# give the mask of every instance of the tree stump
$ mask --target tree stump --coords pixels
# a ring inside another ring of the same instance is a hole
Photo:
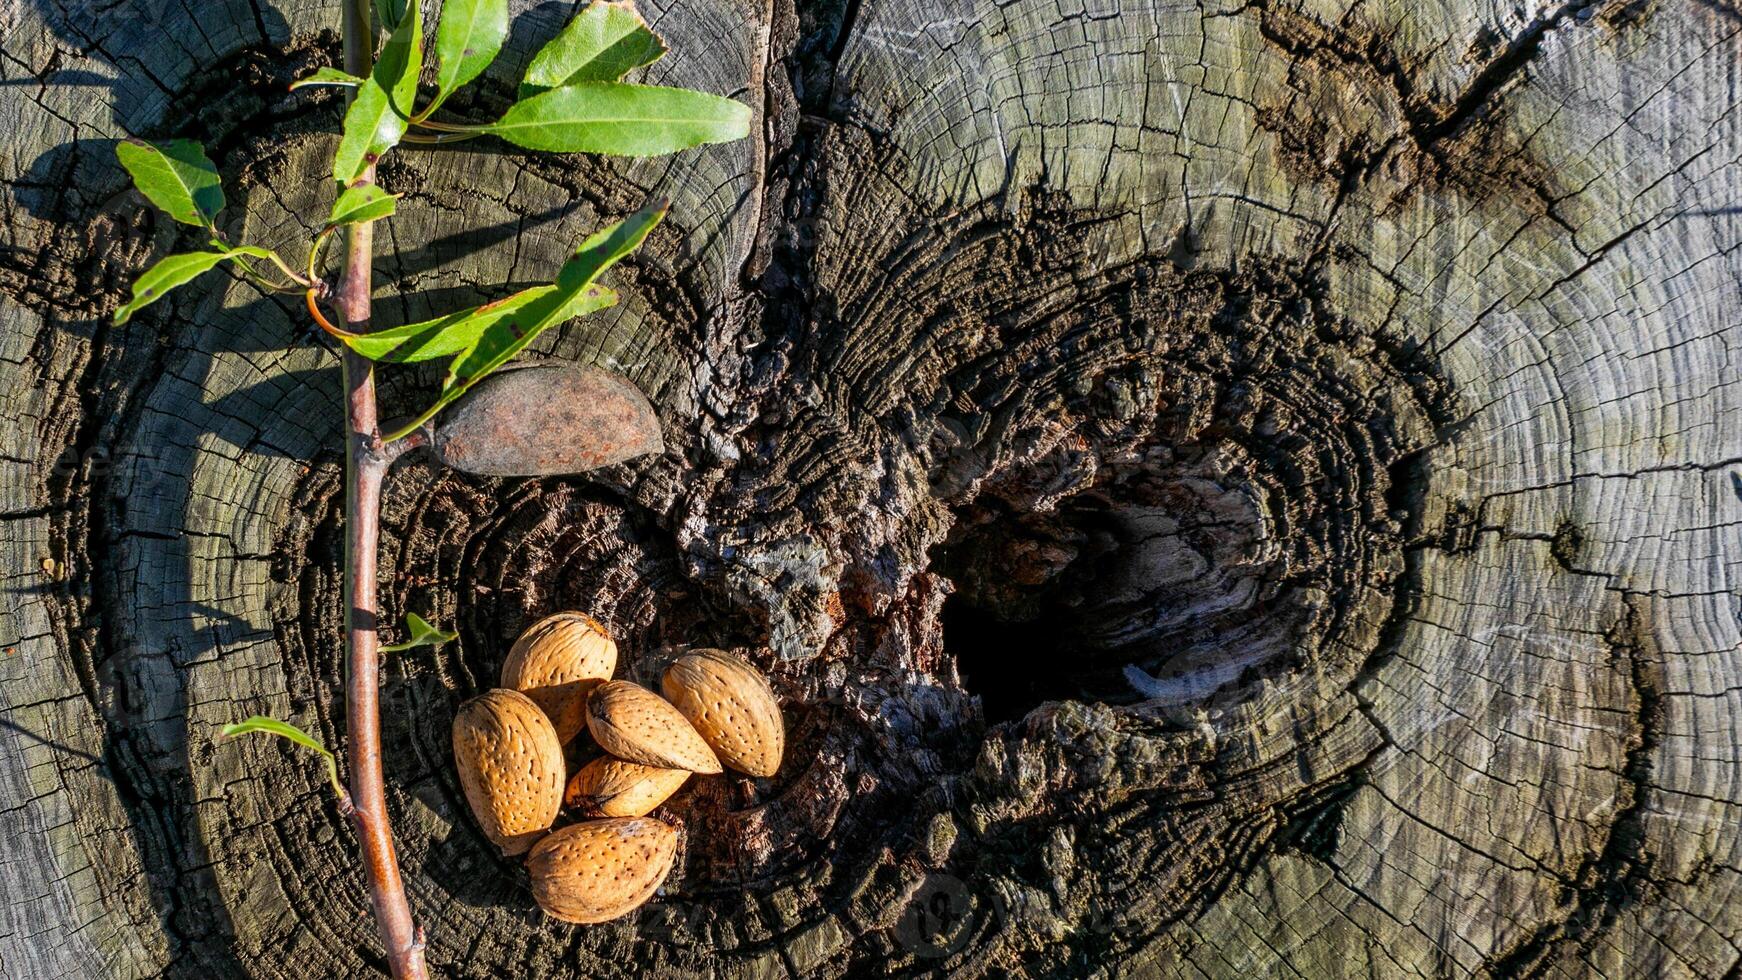
[[[1742,914],[1738,523],[1742,523],[1740,30],[1734,0],[1415,5],[692,0],[648,12],[674,49],[649,77],[745,99],[759,114],[751,140],[643,162],[524,155],[497,144],[395,154],[381,180],[406,200],[378,236],[380,321],[417,319],[548,277],[582,235],[658,193],[674,198],[671,220],[609,279],[626,302],[544,338],[536,354],[623,371],[659,406],[668,451],[582,481],[469,478],[414,459],[390,477],[384,514],[383,610],[459,628],[460,641],[388,659],[383,732],[394,826],[432,966],[449,976],[1377,976],[1716,977],[1737,970]],[[284,87],[337,55],[338,7],[327,0],[15,1],[1,8],[8,195],[0,270],[0,569],[0,974],[10,977],[360,977],[382,969],[353,843],[316,763],[272,740],[217,741],[221,724],[268,712],[343,744],[337,368],[295,307],[234,280],[190,288],[120,328],[107,322],[133,274],[189,235],[149,213],[112,158],[120,135],[205,139],[229,186],[231,236],[291,248],[324,216],[340,96]],[[791,736],[785,767],[773,780],[697,779],[669,806],[688,839],[661,897],[623,921],[579,929],[548,920],[466,812],[447,742],[456,704],[493,685],[512,638],[537,616],[587,609],[620,638],[625,676],[646,681],[662,647],[685,643],[738,649],[772,674]],[[482,119],[506,106],[523,64],[574,8],[521,3],[506,57],[454,109]],[[385,382],[388,414],[419,407],[434,376],[400,371]]]

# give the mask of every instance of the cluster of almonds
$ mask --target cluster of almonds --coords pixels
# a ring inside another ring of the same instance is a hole
[[[538,621],[518,639],[503,666],[502,686],[462,704],[453,724],[453,748],[463,790],[484,833],[508,855],[526,854],[535,900],[552,917],[575,923],[598,923],[622,916],[649,899],[672,869],[679,837],[671,825],[647,816],[695,773],[718,774],[723,765],[759,778],[776,773],[785,743],[780,710],[767,680],[753,667],[733,655],[712,648],[689,651],[671,663],[662,676],[663,697],[630,681],[610,679],[617,665],[617,646],[603,626],[585,614],[565,611]],[[565,785],[564,746],[585,728],[606,754],[582,766]],[[550,830],[564,804],[594,818]]]

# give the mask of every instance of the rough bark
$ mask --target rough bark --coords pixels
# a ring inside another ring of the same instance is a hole
[[[674,50],[654,79],[739,95],[760,110],[752,141],[634,164],[517,155],[494,145],[397,156],[381,179],[408,197],[381,236],[377,318],[398,323],[549,275],[578,236],[662,192],[674,216],[612,280],[627,302],[540,343],[539,354],[623,370],[660,408],[668,452],[585,480],[490,480],[402,464],[386,487],[382,591],[388,618],[412,610],[462,630],[460,642],[389,659],[382,707],[390,807],[431,966],[442,976],[833,976],[876,971],[1093,976],[1722,976],[1739,968],[1742,655],[1734,544],[1742,499],[1742,386],[1736,382],[1742,137],[1736,116],[1741,13],[1727,0],[1532,5],[859,2],[697,0],[655,12]],[[284,93],[287,80],[337,56],[336,3],[16,1],[0,9],[7,204],[0,264],[0,569],[0,974],[21,977],[363,976],[381,967],[353,839],[310,760],[268,742],[217,743],[221,723],[268,711],[343,742],[337,365],[290,306],[238,282],[190,290],[120,328],[105,322],[128,278],[178,238],[125,189],[109,145],[121,133],[205,138],[230,183],[235,236],[290,244],[322,209],[338,98]],[[644,679],[664,644],[736,647],[771,671],[792,731],[787,767],[773,781],[698,780],[671,804],[688,844],[664,895],[624,922],[577,930],[538,915],[519,866],[496,856],[467,814],[446,746],[454,706],[492,683],[517,631],[557,608],[585,608],[618,632],[628,675]],[[466,108],[499,110],[530,50],[571,8],[522,8],[509,57]],[[414,409],[432,379],[399,373],[384,381],[389,413]]]

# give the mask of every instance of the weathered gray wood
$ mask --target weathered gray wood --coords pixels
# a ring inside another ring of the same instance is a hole
[[[1736,70],[1742,15],[1718,0],[1533,6],[976,2],[708,3],[657,11],[673,50],[653,78],[736,95],[759,109],[754,140],[636,164],[516,156],[493,147],[401,156],[382,179],[408,195],[383,238],[381,316],[412,319],[551,272],[577,237],[656,192],[674,197],[671,221],[613,281],[628,301],[541,344],[540,354],[619,368],[659,406],[669,452],[585,481],[490,481],[407,465],[389,481],[383,561],[388,606],[458,626],[461,643],[399,657],[386,679],[390,800],[431,961],[443,974],[825,976],[874,971],[1123,976],[1722,976],[1739,967],[1742,654],[1734,552],[1742,500]],[[0,561],[6,584],[0,644],[0,974],[7,976],[357,976],[379,968],[350,840],[315,766],[271,743],[217,744],[217,726],[258,710],[285,715],[338,744],[336,373],[293,309],[240,285],[191,291],[121,329],[105,325],[127,278],[175,240],[124,187],[107,141],[125,132],[206,138],[231,184],[235,233],[288,246],[321,210],[336,100],[283,93],[286,80],[334,52],[335,6],[140,3],[123,12],[36,0],[0,15],[8,204],[0,263]],[[631,677],[667,642],[735,646],[773,671],[792,735],[788,768],[769,784],[698,780],[672,806],[689,828],[686,855],[662,898],[622,924],[576,930],[549,922],[467,818],[446,746],[453,706],[491,682],[520,627],[560,607],[584,607],[616,629]],[[500,109],[517,65],[571,8],[522,7],[509,60],[468,110]],[[431,379],[402,375],[387,396],[410,412]]]

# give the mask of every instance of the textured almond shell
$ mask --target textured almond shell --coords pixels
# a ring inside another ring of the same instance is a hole
[[[699,773],[713,774],[722,772],[721,764],[708,745],[679,711],[657,694],[631,682],[618,680],[606,682],[595,689],[588,700],[587,723],[592,736],[608,753],[629,761],[662,768],[682,769]]]
[[[688,720],[726,766],[757,777],[773,776],[778,770],[784,750],[784,724],[774,692],[764,676],[744,660],[720,650],[697,649],[674,661],[663,674],[662,687],[665,696]]]
[[[672,827],[651,818],[634,817],[597,820],[570,825],[546,836],[533,849],[527,863],[534,898],[549,915],[564,921],[583,924],[606,922],[628,913],[649,899],[670,872],[676,855],[677,833]]]
[[[507,855],[523,854],[550,827],[560,811],[564,776],[564,759],[555,731],[544,712],[526,696],[516,691],[497,689],[468,701],[460,708],[453,725],[452,744],[461,784],[474,815],[486,834]]]
[[[594,810],[606,817],[636,817],[645,815],[669,798],[689,777],[690,771],[648,766],[608,756],[589,761],[569,782],[564,798],[565,806]]]
[[[561,612],[537,621],[519,637],[503,665],[501,686],[527,694],[550,718],[562,744],[566,744],[585,727],[585,704],[591,690],[614,674],[618,655],[617,646],[603,626],[583,612]]]

